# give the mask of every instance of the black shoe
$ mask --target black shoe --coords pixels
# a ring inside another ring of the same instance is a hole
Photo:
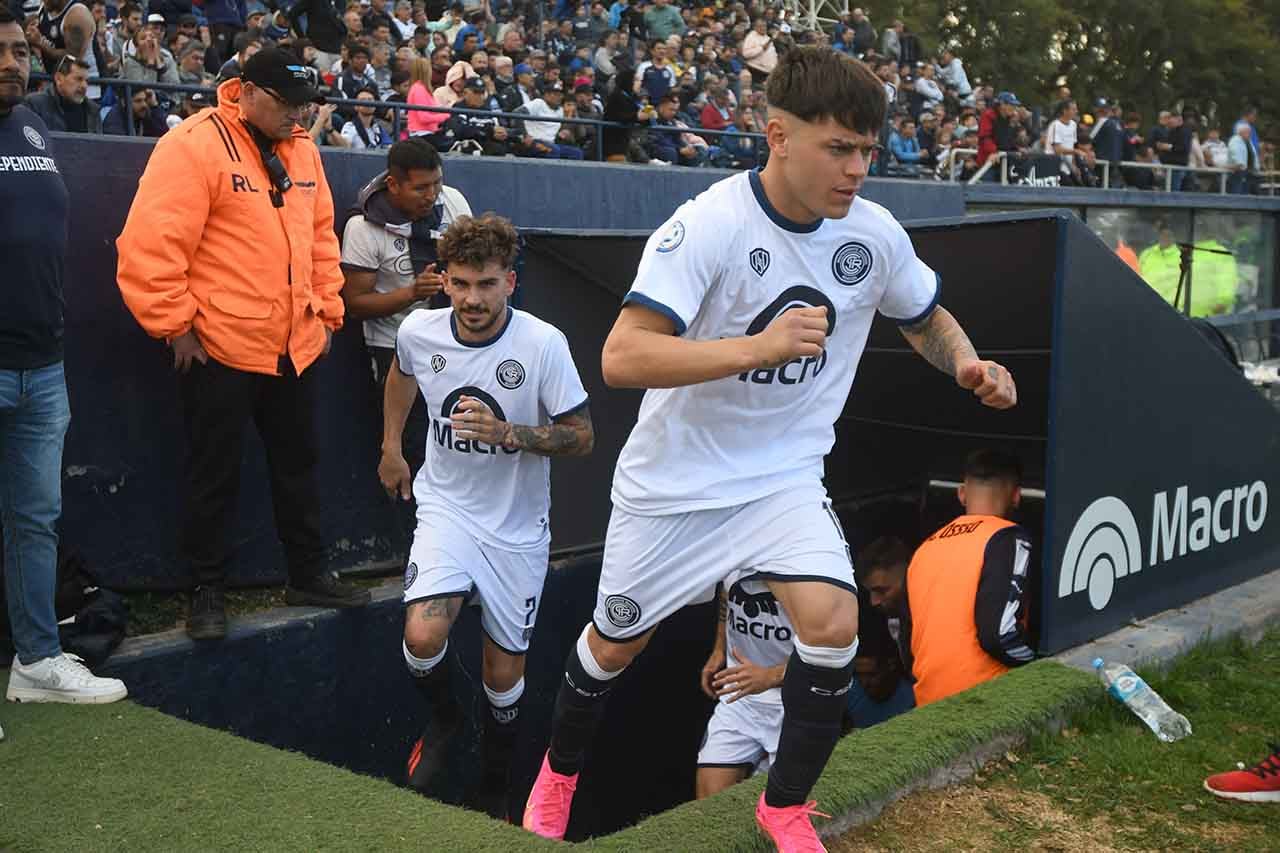
[[[220,640],[226,636],[227,625],[223,587],[216,586],[203,586],[198,588],[191,594],[189,614],[186,625],[188,636],[193,640],[199,641],[210,640]]]
[[[443,724],[432,723],[414,744],[406,765],[406,778],[408,786],[419,793],[426,793],[431,781],[443,764],[449,744],[460,728],[460,719],[456,716],[450,721]]]
[[[508,799],[508,787],[505,779],[487,779],[482,781],[480,790],[474,801],[476,809],[496,820],[511,823]]]
[[[369,591],[361,587],[339,581],[336,572],[324,572],[311,578],[300,581],[291,581],[286,589],[285,599],[287,604],[294,606],[311,606],[341,608],[358,607],[368,604],[371,599]]]

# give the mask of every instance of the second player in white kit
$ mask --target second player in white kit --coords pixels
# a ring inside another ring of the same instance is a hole
[[[524,659],[535,623],[548,564],[550,496],[550,455],[581,455],[592,450],[593,434],[585,390],[560,330],[506,303],[515,285],[516,232],[505,219],[489,214],[479,218],[459,217],[440,240],[439,252],[448,267],[445,290],[452,302],[451,309],[415,310],[399,325],[395,359],[386,384],[383,458],[378,473],[389,494],[407,500],[410,474],[400,449],[406,415],[419,392],[425,403],[428,423],[425,460],[412,484],[418,519],[404,579],[404,658],[432,713],[432,724],[415,745],[406,769],[410,785],[423,790],[440,765],[446,744],[460,722],[460,711],[449,682],[448,634],[462,606],[479,606],[483,638],[482,680],[489,707],[482,738],[484,773],[478,804],[497,817],[506,816],[506,777],[524,685]]]

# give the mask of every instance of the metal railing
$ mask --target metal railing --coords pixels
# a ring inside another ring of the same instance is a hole
[[[509,122],[541,122],[547,124],[595,127],[594,146],[597,160],[604,162],[602,129],[620,129],[675,134],[692,134],[699,137],[751,139],[751,158],[758,161],[760,142],[766,138],[763,134],[742,132],[735,129],[715,130],[698,127],[680,127],[642,123],[631,125],[599,119],[578,117],[548,118],[525,113],[411,104],[398,102],[358,100],[326,96],[323,102],[345,108],[372,107],[381,112],[392,111],[391,132],[393,139],[399,139],[408,117],[401,114],[412,111],[445,114],[476,115],[500,119]],[[157,92],[203,94],[212,97],[216,95],[216,87],[152,82],[119,78],[90,78],[91,84],[118,89],[122,93],[124,109],[129,111],[134,90],[153,90]],[[51,75],[37,73],[30,76],[33,81],[52,81]],[[127,135],[135,136],[134,123],[131,114],[126,122]]]
[[[1195,167],[1133,161],[1114,162],[1099,159],[1094,166],[1101,171],[1102,189],[1110,189],[1113,167],[1117,169],[1135,168],[1163,172],[1163,190],[1171,193],[1176,172],[1214,175],[1218,176],[1218,194],[1228,194],[1228,178],[1241,171],[1217,167]],[[1009,185],[1009,152],[998,151],[967,180],[966,184],[978,184],[994,167],[999,166],[1001,185]],[[961,159],[978,154],[977,148],[951,148],[948,153],[945,170],[948,181],[954,183],[959,181],[961,174],[958,164]],[[1280,186],[1280,171],[1255,171],[1250,174],[1259,180],[1258,188],[1273,197]]]

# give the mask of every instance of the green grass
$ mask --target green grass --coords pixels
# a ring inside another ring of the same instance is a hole
[[[498,824],[481,815],[430,801],[385,782],[188,723],[127,702],[109,706],[3,705],[0,715],[9,738],[0,744],[0,846],[4,850],[144,851],[231,850],[537,850],[554,848],[514,827]],[[917,774],[927,772],[999,733],[1031,731],[1065,707],[1075,707],[1097,692],[1088,675],[1043,661],[952,699],[842,740],[814,794],[833,815],[888,794]],[[646,820],[631,829],[581,845],[592,849],[638,851],[768,849],[751,816],[764,779],[757,778],[706,801],[690,803]]]
[[[1037,734],[1018,755],[1020,761],[983,783],[990,786],[1009,784],[1050,794],[1064,810],[1084,820],[1100,815],[1124,830],[1123,839],[1108,839],[1111,844],[1132,849],[1175,849],[1181,851],[1280,850],[1280,809],[1273,805],[1233,803],[1217,799],[1202,789],[1202,780],[1209,774],[1232,769],[1238,759],[1250,766],[1267,753],[1267,742],[1280,740],[1280,632],[1273,632],[1254,647],[1237,639],[1196,648],[1164,672],[1143,672],[1144,678],[1172,706],[1190,719],[1194,735],[1174,744],[1161,744],[1129,710],[1115,701],[1098,702],[1077,714],[1063,735]],[[1034,828],[1011,826],[1006,850],[1021,847]]]

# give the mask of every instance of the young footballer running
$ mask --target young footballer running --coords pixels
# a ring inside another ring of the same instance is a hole
[[[412,484],[418,519],[404,580],[405,622],[402,654],[431,711],[431,725],[414,746],[407,767],[410,784],[421,791],[439,767],[446,744],[461,722],[461,710],[452,693],[446,656],[450,630],[463,605],[480,606],[483,635],[482,680],[490,711],[484,718],[482,806],[494,816],[506,818],[507,775],[524,684],[525,659],[548,565],[550,456],[589,454],[595,440],[586,395],[564,335],[554,327],[506,303],[515,286],[516,231],[506,219],[490,214],[456,219],[439,241],[439,255],[448,266],[445,288],[452,308],[414,311],[401,323],[385,391],[383,452],[378,476],[390,495],[408,501],[411,475],[402,451],[402,434],[408,412],[419,390],[425,401],[429,422],[425,461]]]
[[[564,837],[577,778],[612,686],[666,617],[691,602],[709,600],[715,584],[738,568],[767,585],[795,628],[781,689],[784,714],[776,756],[755,814],[758,823],[782,851],[823,849],[810,820],[815,804],[806,801],[837,740],[857,643],[857,603],[850,555],[822,483],[823,459],[834,443],[834,423],[844,407],[875,313],[898,322],[907,340],[921,355],[990,407],[1007,408],[1016,402],[1015,384],[1004,366],[980,359],[956,319],[938,304],[938,276],[917,258],[906,232],[885,209],[858,196],[885,114],[883,87],[864,65],[830,49],[802,48],[786,54],[768,78],[768,166],[723,180],[680,208],[651,238],[602,356],[603,376],[611,386],[649,389],[615,470],[610,518],[594,617],[570,652],[555,707],[550,747],[526,805],[523,826],[544,837]]]

